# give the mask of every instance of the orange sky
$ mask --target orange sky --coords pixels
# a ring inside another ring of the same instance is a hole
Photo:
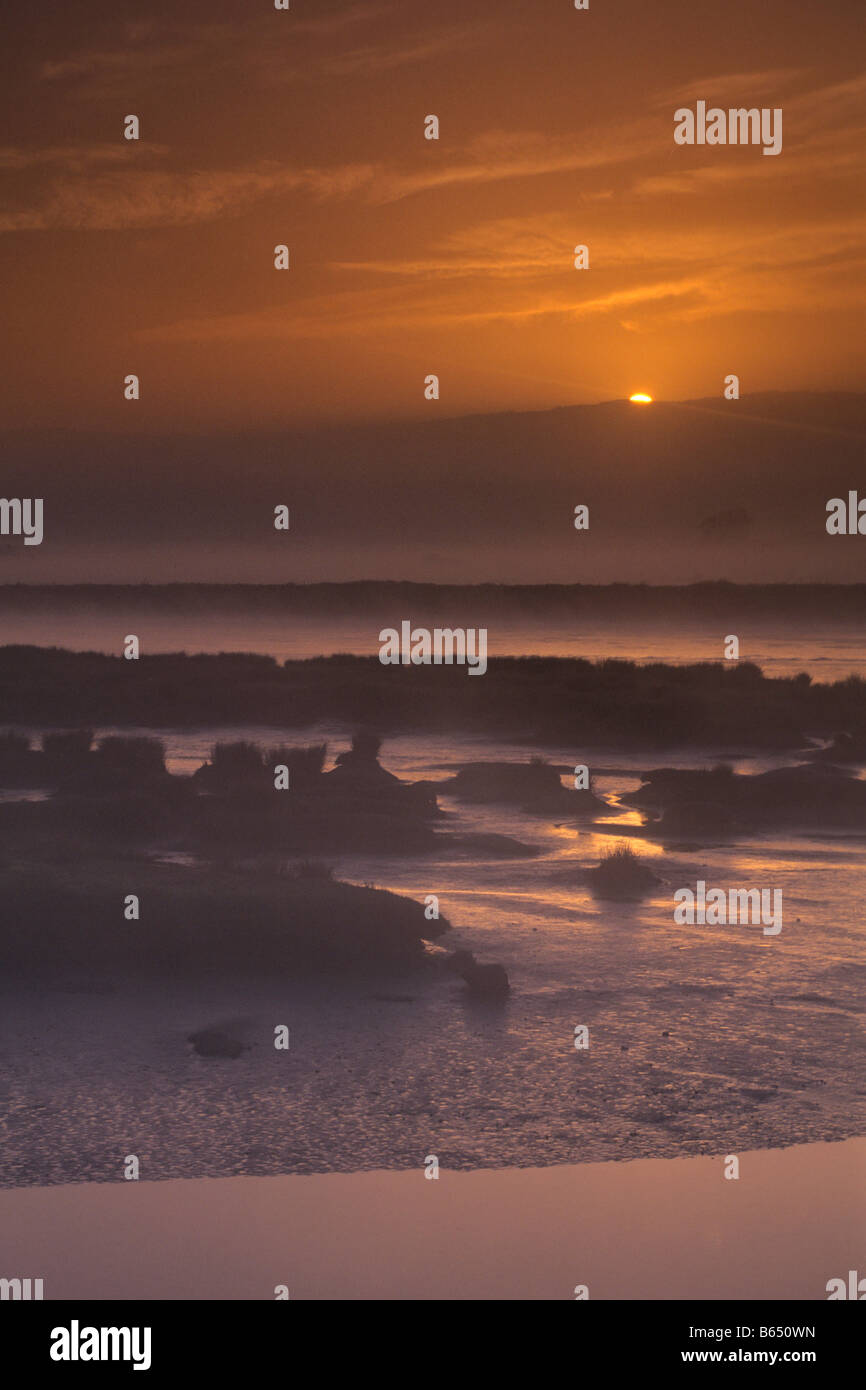
[[[739,0],[727,5],[681,0],[594,0],[580,13],[567,0],[292,4],[288,13],[242,1],[208,4],[92,4],[20,14],[4,58],[2,272],[9,289],[0,403],[11,427],[74,424],[98,431],[271,426],[316,420],[525,409],[608,399],[644,389],[668,400],[721,395],[724,375],[736,371],[744,389],[862,389],[862,166],[866,78],[857,75],[857,4]],[[783,108],[784,151],[767,159],[758,147],[681,147],[673,143],[674,109],[701,99],[720,105]],[[142,401],[124,403],[121,383],[129,371],[141,376]],[[141,141],[121,138],[128,112],[141,117]],[[273,246],[290,246],[292,269],[273,269]],[[441,401],[424,401],[424,377],[440,376]],[[590,270],[572,268],[576,243],[589,245]],[[423,139],[424,116],[440,118],[439,142]]]

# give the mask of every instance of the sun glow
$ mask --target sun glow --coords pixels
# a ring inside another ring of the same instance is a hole
[[[652,403],[653,399],[649,394],[643,393],[634,393],[629,398],[630,402],[635,403]]]

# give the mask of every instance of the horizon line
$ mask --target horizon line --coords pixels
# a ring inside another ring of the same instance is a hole
[[[517,583],[489,580],[444,582],[438,581],[370,577],[350,580],[268,581],[182,580],[162,582],[123,580],[104,582],[56,582],[0,581],[0,593],[10,590],[61,589],[150,589],[157,590],[193,588],[226,589],[282,589],[353,588],[368,585],[444,589],[465,589],[494,588],[504,590],[573,589],[608,589],[681,590],[704,588],[759,589],[827,589],[866,590],[866,581],[827,581],[805,580],[739,581],[720,578],[677,583],[657,584],[645,581],[609,581],[605,583],[548,581]]]

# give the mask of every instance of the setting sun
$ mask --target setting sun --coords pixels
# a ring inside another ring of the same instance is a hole
[[[635,403],[652,403],[653,399],[651,396],[645,393],[635,393],[629,397],[630,402]]]

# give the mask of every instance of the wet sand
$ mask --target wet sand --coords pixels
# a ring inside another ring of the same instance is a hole
[[[291,1299],[396,1299],[400,1300],[573,1299],[575,1285],[587,1285],[591,1299],[826,1299],[826,1281],[862,1268],[866,1222],[866,1139],[739,1153],[740,1179],[726,1179],[724,1156],[465,1172],[441,1171],[438,1181],[425,1179],[424,1170],[188,1181],[99,1183],[0,1192],[2,1275],[45,1279],[45,1299],[273,1299],[276,1285],[287,1285]]]

